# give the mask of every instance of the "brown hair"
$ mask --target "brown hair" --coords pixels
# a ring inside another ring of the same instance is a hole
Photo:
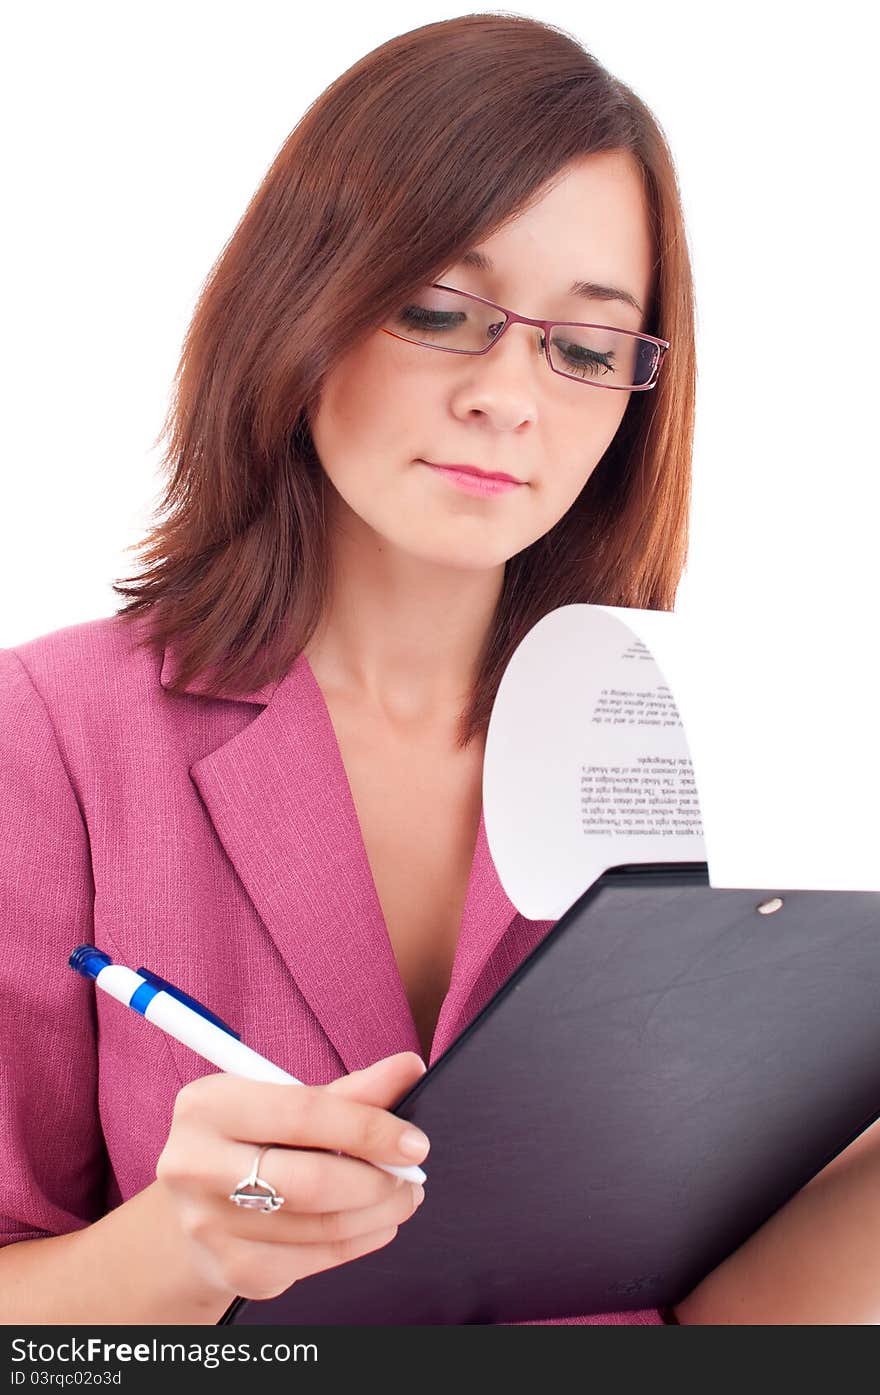
[[[143,574],[112,587],[129,602],[115,613],[128,618],[149,611],[148,645],[175,645],[175,691],[210,668],[218,690],[245,693],[283,676],[313,634],[326,601],[330,561],[322,511],[324,476],[308,427],[320,399],[322,375],[417,288],[538,198],[548,180],[573,160],[597,152],[630,151],[643,172],[656,254],[654,289],[641,330],[672,342],[655,389],[633,393],[614,438],[577,499],[549,532],[506,562],[503,586],[461,729],[462,746],[486,728],[500,679],[515,647],[542,616],[561,605],[582,602],[671,610],[686,558],[696,378],[693,281],[674,163],[659,124],[644,103],[564,30],[517,14],[475,13],[426,25],[393,38],[355,63],[312,104],[286,140],[205,282],[182,347],[171,406],[157,442],[169,437],[162,464],[169,476],[159,508],[167,513],[137,546],[149,564]]]

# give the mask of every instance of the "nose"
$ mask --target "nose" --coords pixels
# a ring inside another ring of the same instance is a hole
[[[500,346],[494,338],[490,347],[480,358],[481,367],[477,367],[478,359],[470,359],[471,371],[466,372],[461,382],[462,391],[456,396],[457,409],[467,416],[476,411],[492,419],[498,428],[510,431],[537,420],[542,389],[542,374],[550,371],[538,363],[530,362],[526,355],[537,352],[541,358],[544,345],[543,333],[538,327],[513,322],[507,324],[500,337],[505,338],[518,329],[536,337],[517,344],[512,336],[510,343]]]

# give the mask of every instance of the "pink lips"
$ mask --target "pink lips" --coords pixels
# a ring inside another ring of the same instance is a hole
[[[456,487],[473,495],[485,497],[502,493],[521,487],[521,482],[504,475],[483,473],[472,467],[460,467],[432,464],[426,461],[420,462],[440,475],[444,476]]]

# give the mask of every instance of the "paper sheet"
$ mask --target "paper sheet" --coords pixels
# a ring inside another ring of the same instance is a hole
[[[762,717],[760,706],[742,704],[735,730],[729,720],[734,674],[753,688],[760,678],[747,652],[728,650],[725,665],[699,628],[672,612],[574,604],[554,610],[533,627],[513,655],[500,684],[487,735],[483,784],[483,803],[488,842],[504,888],[524,917],[556,920],[607,868],[631,862],[706,861],[712,887],[880,889],[880,863],[875,856],[852,859],[852,845],[830,813],[839,806],[839,788],[819,827],[812,809],[806,838],[802,790],[785,780],[787,727]]]

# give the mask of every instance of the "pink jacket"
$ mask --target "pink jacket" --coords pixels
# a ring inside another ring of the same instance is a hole
[[[160,661],[133,643],[144,627],[112,616],[77,624],[0,651],[0,930],[5,938],[0,965],[0,1243],[67,1232],[86,1225],[149,1185],[169,1131],[175,1097],[182,1085],[216,1068],[108,997],[68,968],[68,955],[80,942],[93,942],[124,965],[146,965],[204,1003],[237,1030],[245,1042],[308,1084],[322,1084],[398,1051],[422,1051],[379,904],[342,758],[323,695],[303,654],[282,679],[240,698],[201,696],[195,682],[183,696],[165,692],[175,666],[172,646]],[[434,1063],[556,922],[531,922],[518,914],[499,882],[481,820],[449,989],[440,1012],[429,1065]],[[652,1310],[558,1320],[570,1323],[661,1323]]]

